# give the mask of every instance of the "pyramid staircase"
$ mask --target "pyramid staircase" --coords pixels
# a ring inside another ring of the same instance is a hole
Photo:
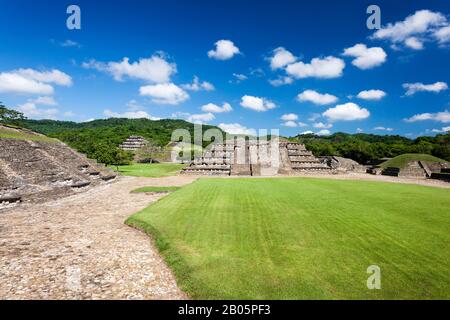
[[[244,143],[236,143],[235,139],[222,144],[214,144],[209,147],[202,156],[193,160],[190,165],[182,170],[182,174],[204,175],[243,176],[254,176],[286,174],[331,173],[331,169],[327,164],[322,162],[311,153],[303,144],[287,142],[279,142],[279,157],[280,163],[279,167],[271,168],[268,158],[271,155],[264,154],[261,150],[262,144],[247,141]],[[268,147],[264,145],[266,151],[270,154],[270,142]]]

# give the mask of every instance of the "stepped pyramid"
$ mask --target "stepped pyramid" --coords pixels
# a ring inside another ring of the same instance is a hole
[[[143,138],[145,137],[139,136],[129,136],[120,146],[119,144],[119,148],[125,151],[135,151],[143,147],[147,144],[148,144],[148,141]]]
[[[23,139],[0,138],[0,209],[20,202],[35,201],[41,202],[47,199],[52,199],[71,194],[77,191],[112,180],[117,176],[113,171],[100,164],[73,150],[63,143],[56,140],[52,141],[38,141]],[[21,132],[17,129],[11,129],[1,126],[2,130],[12,130],[16,132]],[[36,134],[26,133],[31,136],[40,136]]]
[[[278,143],[278,148],[274,148],[270,141],[259,142],[254,140],[242,141],[238,143],[236,139],[227,141],[223,144],[213,144],[207,148],[202,156],[193,160],[189,166],[183,169],[182,174],[211,175],[224,175],[228,176],[232,175],[259,176],[272,176],[280,174],[291,175],[323,172],[324,173],[332,173],[331,169],[327,164],[322,162],[317,158],[302,144],[284,141]],[[275,164],[271,161],[275,160]]]

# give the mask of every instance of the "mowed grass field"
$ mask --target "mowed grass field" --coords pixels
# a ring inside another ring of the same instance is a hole
[[[413,299],[450,298],[450,190],[413,185],[360,181],[345,181],[309,178],[235,179],[205,178],[184,187],[129,218],[127,224],[143,229],[155,238],[157,246],[176,275],[180,287],[194,299]],[[367,269],[371,264],[381,267],[381,290],[367,289]]]
[[[184,164],[166,163],[139,164],[137,163],[129,165],[119,166],[119,173],[125,176],[146,177],[161,177],[175,175],[180,172],[181,169],[185,166]],[[114,165],[113,169],[117,168]]]

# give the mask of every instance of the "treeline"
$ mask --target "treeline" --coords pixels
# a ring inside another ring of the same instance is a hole
[[[101,160],[101,150],[114,149],[131,135],[137,135],[142,136],[156,146],[165,147],[171,140],[173,131],[177,129],[185,129],[189,131],[193,142],[194,124],[181,120],[166,119],[154,121],[147,119],[136,119],[110,118],[81,123],[65,121],[45,120],[22,120],[21,125],[34,131],[59,139],[78,151],[84,153],[89,157],[94,159]],[[203,126],[203,130],[217,127],[209,126]]]
[[[336,133],[329,136],[317,136],[312,134],[306,135],[300,135],[289,139],[297,141],[302,143],[317,156],[335,155],[350,158],[360,163],[364,164],[372,160],[383,158],[389,158],[408,153],[418,153],[429,154],[450,161],[450,133],[444,134],[440,134],[434,137],[424,136],[412,139],[396,135],[383,135],[365,134],[361,133],[357,134]]]

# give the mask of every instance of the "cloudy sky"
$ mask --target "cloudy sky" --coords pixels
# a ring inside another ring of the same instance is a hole
[[[376,1],[381,9],[381,30],[368,30],[366,9],[373,1],[188,1],[74,1],[81,9],[81,30],[69,30],[66,26],[67,1],[0,1],[0,26],[2,42],[0,53],[0,100],[10,107],[22,111],[30,118],[84,121],[96,118],[118,117],[177,118],[217,125],[232,133],[253,133],[253,130],[279,128],[283,135],[294,135],[301,132],[312,132],[324,135],[339,131],[405,135],[411,137],[450,130],[450,3],[446,1]]]

